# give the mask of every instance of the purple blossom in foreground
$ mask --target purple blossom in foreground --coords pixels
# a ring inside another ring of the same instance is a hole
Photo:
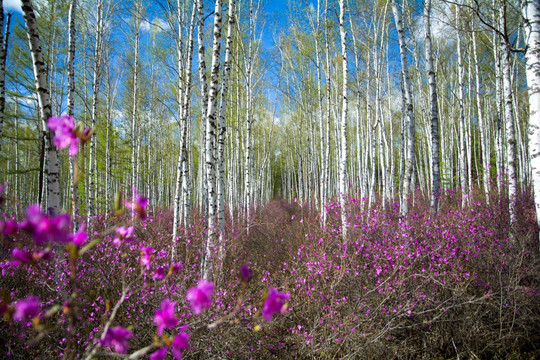
[[[247,265],[242,265],[240,269],[240,275],[242,282],[247,283],[251,280],[252,275],[251,270]]]
[[[175,274],[181,271],[183,268],[184,267],[182,262],[178,262],[178,263],[173,264],[171,268],[171,272],[174,274]]]
[[[154,352],[155,353],[150,354],[149,359],[152,360],[163,360],[165,357],[167,353],[168,349],[168,347],[163,347]]]
[[[114,351],[118,353],[127,353],[128,348],[129,344],[128,345],[129,339],[133,336],[133,332],[120,326],[116,326],[116,327],[108,329],[104,339],[102,341],[102,346],[110,346],[114,347]]]
[[[198,315],[205,309],[210,307],[212,302],[211,297],[214,291],[214,283],[201,279],[195,287],[190,288],[187,292],[186,299],[189,303],[190,307],[194,314]]]
[[[55,131],[55,135],[53,139],[54,145],[61,149],[65,148],[69,146],[69,154],[74,157],[78,152],[78,145],[80,141],[79,137],[77,135],[76,129],[73,117],[67,116],[63,116],[61,117],[52,117],[47,120],[47,125],[51,130]]]
[[[152,260],[152,255],[155,251],[153,247],[143,247],[141,250],[141,255],[140,262],[141,266],[147,270],[149,271]]]
[[[157,326],[158,332],[158,336],[161,336],[165,328],[174,328],[178,323],[178,318],[175,317],[174,314],[176,302],[172,302],[168,299],[164,299],[161,303],[160,309],[156,310],[154,320],[154,322]]]
[[[125,201],[125,205],[127,208],[132,210],[136,212],[142,220],[146,219],[146,212],[145,208],[147,207],[148,203],[148,198],[145,197],[141,195],[134,189],[133,190],[133,197],[132,201]]]
[[[4,221],[0,221],[0,232],[4,234],[5,235],[11,235],[15,234],[18,230],[18,225],[16,221],[12,220],[6,220]]]
[[[166,267],[162,266],[160,266],[155,272],[152,277],[153,280],[161,280],[165,278],[167,274]]]
[[[129,242],[132,240],[134,232],[134,228],[133,226],[129,227],[121,226],[115,229],[117,236],[114,238],[113,242],[114,244],[119,245],[123,242],[121,241]]]
[[[22,250],[15,248],[12,252],[12,259],[11,264],[15,265],[19,265],[31,263],[35,262],[42,259],[46,260],[50,258],[51,254],[50,250],[41,251],[37,251],[31,252]]]
[[[70,242],[79,247],[81,247],[88,239],[89,238],[87,234],[84,230],[86,224],[82,224],[77,233],[74,234],[70,234]]]
[[[182,359],[182,354],[181,350],[184,350],[188,348],[190,336],[186,331],[188,326],[184,325],[179,332],[172,341],[170,346],[172,355],[174,359],[178,360]],[[163,360],[167,353],[169,346],[165,346],[150,354],[150,360]]]
[[[50,241],[60,243],[66,243],[70,241],[69,225],[71,220],[68,214],[61,214],[54,217],[50,217],[41,212],[39,205],[35,204],[28,207],[26,220],[21,221],[20,228],[32,234],[34,240],[37,245],[40,245]]]
[[[268,296],[263,306],[262,313],[263,317],[265,321],[271,321],[274,313],[283,313],[286,309],[286,301],[290,298],[290,294],[285,292],[280,292],[274,288],[270,288]]]
[[[188,347],[190,336],[186,331],[188,326],[184,325],[181,329],[179,333],[177,334],[172,342],[171,347],[171,352],[173,356],[176,360],[178,360],[182,359],[182,355],[181,350],[184,350],[188,348]]]
[[[19,300],[15,305],[15,311],[13,317],[16,320],[21,322],[30,318],[37,316],[40,310],[40,301],[38,297],[30,296],[22,300]]]

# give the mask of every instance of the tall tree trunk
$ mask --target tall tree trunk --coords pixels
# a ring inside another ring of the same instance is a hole
[[[462,208],[467,204],[469,195],[466,172],[467,172],[467,164],[465,132],[465,122],[464,99],[464,72],[463,59],[461,47],[460,15],[460,7],[456,6],[455,20],[456,22],[456,31],[457,43],[456,43],[458,58],[458,79],[459,83],[458,85],[459,89],[458,93],[459,109],[459,135],[460,143],[459,141],[460,176],[462,196]]]
[[[68,21],[69,25],[69,32],[68,67],[68,83],[67,106],[67,112],[68,116],[74,116],[75,96],[75,79],[74,62],[76,50],[76,30],[75,21],[77,4],[77,0],[72,0],[69,11],[69,17]],[[74,231],[78,231],[78,222],[76,216],[79,212],[77,168],[76,157],[69,157],[69,164],[71,187],[71,216],[73,220],[74,227]]]
[[[140,27],[142,20],[142,5],[141,0],[137,0],[135,4],[135,34],[134,57],[133,73],[132,102],[131,127],[131,184],[132,188],[131,195],[133,198],[135,195],[135,188],[137,184],[137,180],[138,176],[137,171],[136,155],[137,143],[137,132],[138,110],[138,84],[139,62],[140,31]],[[132,219],[135,215],[134,209],[131,210]]]
[[[404,84],[404,95],[406,107],[408,131],[408,135],[407,154],[405,162],[405,173],[403,181],[403,189],[401,201],[400,211],[403,216],[408,216],[408,204],[411,181],[413,176],[415,161],[415,123],[411,86],[408,68],[407,53],[404,31],[401,19],[401,13],[397,5],[396,0],[392,0],[392,5],[396,28],[398,35],[400,50],[401,60],[402,76]]]
[[[6,98],[5,97],[5,70],[7,62],[7,56],[9,40],[10,29],[10,25],[12,13],[8,13],[5,26],[5,36],[4,33],[4,13],[3,10],[1,15],[0,13],[0,152],[1,150],[1,142],[3,129]],[[0,0],[0,9],[3,9],[3,0]]]
[[[507,151],[507,160],[509,211],[511,226],[515,224],[516,218],[517,183],[515,166],[516,160],[516,155],[515,151],[516,147],[515,140],[515,134],[513,110],[513,100],[510,71],[510,50],[508,45],[505,40],[501,38],[502,58],[502,66],[504,89],[504,99],[506,123]],[[503,25],[502,23],[506,14],[506,4],[504,4],[500,10],[501,29],[503,29]]]
[[[96,41],[94,51],[94,63],[92,89],[93,93],[92,108],[91,116],[92,120],[91,128],[95,128],[97,124],[99,95],[99,91],[101,79],[102,54],[103,24],[103,0],[98,1],[97,10]],[[87,203],[87,224],[89,224],[91,218],[97,210],[94,206],[96,186],[95,175],[97,161],[96,160],[96,147],[97,137],[93,136],[90,142],[90,153],[88,170],[89,176],[89,185]]]
[[[40,40],[36,22],[36,19],[31,0],[22,0],[22,5],[23,15],[27,31],[27,35],[31,52],[35,81],[35,85],[38,98],[39,111],[42,123],[45,151],[47,155],[46,160],[47,172],[46,177],[47,188],[48,212],[55,214],[60,211],[59,167],[57,150],[52,144],[52,132],[47,129],[46,121],[52,116],[49,88],[47,80],[47,72],[43,58]]]
[[[220,55],[221,39],[222,17],[221,19],[222,4],[221,0],[215,0],[213,39],[212,64],[211,67],[211,80],[207,108],[206,149],[206,164],[208,188],[208,236],[204,251],[204,255],[201,272],[203,278],[208,279],[212,276],[213,271],[212,266],[212,254],[215,248],[216,238],[216,228],[217,224],[216,219],[216,169],[215,162],[216,124],[216,113],[219,81]]]
[[[483,186],[486,201],[489,205],[489,186],[490,188],[489,179],[490,179],[489,172],[489,161],[490,155],[488,149],[489,136],[485,136],[487,131],[483,112],[480,93],[480,73],[479,69],[477,49],[476,32],[472,32],[473,47],[474,63],[475,73],[476,91],[477,111],[480,135],[482,164]]]
[[[428,77],[430,100],[431,137],[431,158],[432,162],[431,167],[431,207],[434,214],[437,214],[438,208],[438,203],[440,184],[440,167],[439,144],[439,122],[438,107],[437,86],[433,58],[433,54],[431,38],[431,0],[426,0],[424,7],[425,44],[426,60],[426,69],[428,73]]]
[[[529,100],[529,153],[532,172],[532,178],[537,219],[537,223],[540,227],[540,4],[535,0],[523,0],[522,5],[522,10],[525,21],[526,29],[526,34],[525,38],[528,39],[526,58],[526,71]]]
[[[224,205],[225,201],[225,172],[224,161],[225,139],[226,128],[225,121],[226,112],[228,100],[228,94],[229,80],[231,69],[231,56],[232,38],[235,21],[235,0],[229,0],[228,9],[228,22],[224,66],[224,70],[222,82],[222,88],[219,113],[219,118],[218,149],[217,170],[218,182],[217,180],[218,194],[217,202],[218,212],[219,244],[219,256],[218,263],[222,266],[224,259],[224,250],[223,237],[224,233],[225,217]]]
[[[346,241],[347,233],[347,217],[345,205],[346,205],[347,179],[347,129],[348,107],[348,70],[347,47],[347,35],[345,27],[344,18],[345,9],[344,0],[339,0],[340,13],[339,16],[339,24],[341,41],[342,55],[342,102],[341,125],[340,138],[341,136],[341,154],[339,172],[339,183],[340,201],[341,213],[342,233],[343,241]]]

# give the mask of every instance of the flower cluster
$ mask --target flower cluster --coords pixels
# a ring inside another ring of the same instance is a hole
[[[69,146],[69,154],[74,157],[78,152],[78,145],[87,141],[90,136],[90,129],[84,129],[80,126],[75,126],[74,118],[70,116],[63,116],[61,117],[52,117],[47,120],[47,125],[51,130],[55,131],[55,135],[53,138],[53,142],[58,148],[62,149]]]

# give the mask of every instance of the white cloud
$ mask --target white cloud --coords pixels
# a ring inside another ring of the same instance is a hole
[[[158,17],[157,17],[152,20],[153,21],[144,20],[141,22],[140,29],[143,31],[152,31],[158,33],[164,30],[170,29],[169,28],[169,24],[164,20]]]
[[[150,30],[152,26],[147,20],[143,20],[140,25],[140,29],[143,31],[148,31]]]
[[[3,3],[4,10],[10,12],[17,12],[22,13],[21,2],[20,0],[4,0]]]

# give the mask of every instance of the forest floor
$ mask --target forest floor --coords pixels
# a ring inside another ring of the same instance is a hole
[[[97,344],[105,326],[118,304],[113,323],[130,330],[129,353],[159,342],[163,343],[185,324],[190,337],[189,348],[183,350],[184,358],[205,359],[473,359],[540,359],[540,262],[538,235],[532,198],[527,192],[518,197],[518,220],[510,227],[507,203],[495,194],[488,200],[476,196],[462,209],[460,192],[448,191],[442,195],[439,216],[431,216],[427,200],[417,194],[407,219],[400,218],[398,204],[383,206],[378,202],[367,211],[367,200],[350,198],[347,207],[349,223],[348,239],[342,240],[338,202],[327,203],[328,223],[322,228],[317,210],[307,204],[274,200],[256,211],[248,227],[243,218],[228,219],[223,241],[213,251],[224,254],[223,261],[213,262],[215,290],[210,308],[197,315],[185,300],[188,289],[197,283],[206,231],[204,218],[196,213],[192,225],[180,231],[175,262],[182,265],[171,268],[172,211],[168,210],[150,210],[147,219],[132,221],[128,215],[94,217],[87,245],[97,238],[96,246],[82,254],[70,248],[54,247],[52,257],[36,258],[24,265],[13,261],[12,248],[31,251],[37,247],[28,235],[3,236],[1,244],[2,289],[4,320],[0,321],[0,359],[57,358],[69,354],[79,357]],[[9,304],[30,295],[37,296],[42,304],[39,323],[9,321]],[[178,325],[157,338],[154,316],[163,299],[174,301]],[[261,315],[261,309],[271,287],[290,294],[287,304],[268,322]],[[131,241],[115,242],[114,229],[122,225],[133,225],[135,232]],[[122,357],[103,344],[94,358]],[[243,264],[252,271],[249,284],[238,275]]]

